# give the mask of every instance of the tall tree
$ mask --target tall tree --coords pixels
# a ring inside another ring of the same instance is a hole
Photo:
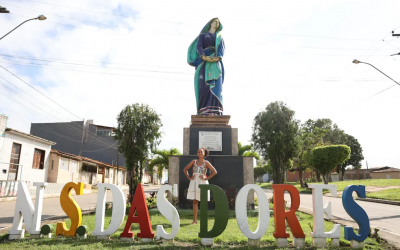
[[[260,160],[260,156],[259,155],[254,149],[252,145],[242,145],[241,142],[238,142],[238,155],[241,156],[252,156],[258,160]]]
[[[337,170],[339,174],[340,180],[343,181],[345,172],[347,167],[351,165],[352,166],[356,169],[360,169],[361,167],[361,162],[364,158],[362,151],[363,151],[362,148],[357,139],[352,136],[347,134],[347,140],[346,145],[350,147],[351,151],[350,158],[342,164],[338,166]]]
[[[314,168],[319,170],[323,177],[325,184],[328,184],[330,174],[339,164],[343,164],[350,156],[350,148],[346,145],[332,145],[328,146],[317,147],[312,149],[310,157],[309,156],[310,163]]]
[[[321,119],[313,120],[309,119],[303,124],[303,128],[309,133],[318,133],[323,134],[322,138],[322,142],[317,146],[328,145],[335,145],[346,144],[347,140],[347,137],[343,130],[340,129],[337,124],[333,123],[332,120],[325,118]],[[318,182],[322,181],[321,180],[320,173],[318,169],[313,168],[316,174]]]
[[[263,176],[266,173],[264,168],[261,166],[257,166],[259,167],[255,167],[254,170],[254,178],[256,182],[258,178]]]
[[[149,171],[152,175],[154,167],[155,166],[157,165],[157,171],[159,178],[161,178],[163,169],[169,169],[169,156],[174,155],[182,155],[178,148],[172,148],[169,150],[155,150],[153,151],[154,157],[150,162],[148,166],[149,170]]]
[[[299,134],[299,141],[300,145],[299,154],[294,160],[294,170],[298,171],[300,180],[301,187],[304,187],[303,178],[303,174],[307,169],[312,167],[308,162],[308,158],[313,148],[319,146],[324,146],[323,138],[326,130],[321,128],[317,127],[311,130],[307,128],[306,124],[303,124]],[[313,171],[318,171],[317,169]]]
[[[291,110],[282,102],[273,102],[268,105],[265,110],[258,113],[254,120],[252,136],[252,140],[255,150],[259,151],[263,157],[269,161],[273,170],[273,180],[275,184],[281,184],[285,182],[285,173],[289,165],[289,161],[298,154],[299,143],[297,134],[299,129],[299,121],[294,118],[295,112]]]
[[[115,135],[115,139],[118,140],[118,147],[120,152],[122,152],[126,160],[126,164],[128,173],[128,180],[130,199],[131,203],[137,186],[142,180],[142,176],[143,168],[149,152],[155,150],[157,145],[160,143],[161,134],[160,129],[162,125],[159,115],[151,108],[147,105],[135,103],[137,104],[128,105],[121,111],[117,117],[118,126]]]

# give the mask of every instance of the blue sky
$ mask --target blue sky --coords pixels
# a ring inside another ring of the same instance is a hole
[[[253,118],[272,101],[284,101],[296,114],[296,118],[304,122],[308,119],[329,118],[347,133],[358,139],[364,150],[364,155],[370,167],[385,166],[400,167],[399,149],[400,127],[399,105],[400,101],[400,85],[378,93],[395,84],[368,65],[356,65],[351,63],[355,58],[372,64],[393,78],[400,80],[399,57],[389,55],[400,52],[400,40],[391,36],[392,29],[400,33],[399,2],[395,1],[247,1],[234,4],[230,1],[202,1],[201,5],[190,1],[77,1],[24,0],[20,1],[3,0],[0,4],[10,10],[11,14],[0,14],[0,32],[6,33],[26,19],[45,13],[48,19],[44,21],[30,21],[0,41],[0,54],[41,59],[55,59],[49,61],[27,60],[0,56],[0,64],[72,112],[75,116],[56,106],[0,67],[0,74],[25,91],[10,94],[4,86],[15,88],[0,78],[0,90],[8,96],[0,95],[0,112],[9,115],[9,127],[29,132],[30,122],[54,122],[93,118],[96,124],[115,126],[117,113],[126,105],[133,103],[147,103],[162,115],[164,136],[160,148],[176,147],[182,150],[183,128],[190,125],[190,116],[196,112],[193,83],[194,69],[186,63],[187,48],[208,20],[218,16],[224,27],[223,35],[226,45],[224,60],[226,78],[224,85],[224,114],[231,115],[231,126],[239,129],[239,140],[244,144],[250,143]],[[28,101],[36,103],[44,112],[31,105]],[[17,99],[31,109],[18,104]]]

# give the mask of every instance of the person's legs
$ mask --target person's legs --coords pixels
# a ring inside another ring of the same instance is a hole
[[[197,224],[197,220],[198,208],[198,200],[193,200],[193,213],[194,219],[192,224]]]

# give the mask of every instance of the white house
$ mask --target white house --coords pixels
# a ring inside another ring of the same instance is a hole
[[[18,180],[32,182],[43,182],[47,181],[47,177],[49,165],[49,157],[52,145],[56,144],[51,141],[6,127],[7,121],[7,116],[0,114],[0,181],[13,181]]]

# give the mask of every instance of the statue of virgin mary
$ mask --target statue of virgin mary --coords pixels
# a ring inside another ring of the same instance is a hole
[[[225,48],[221,33],[223,27],[218,18],[213,18],[204,26],[199,35],[191,44],[188,50],[188,54],[187,58],[188,64],[195,67],[195,71],[194,84],[197,108],[197,115],[223,115],[223,106],[222,89],[224,78],[224,69],[222,61]]]

